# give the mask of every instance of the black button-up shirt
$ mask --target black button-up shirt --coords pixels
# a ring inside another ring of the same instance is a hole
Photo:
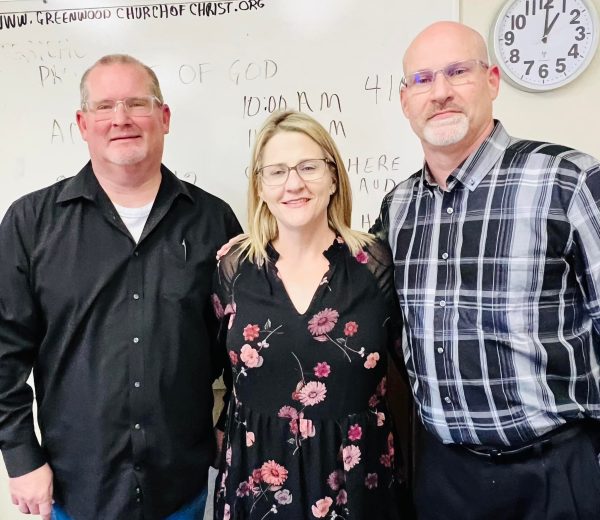
[[[179,179],[163,166],[161,186],[138,244],[133,239],[87,164],[78,175],[21,198],[10,207],[0,227],[0,446],[10,476],[19,476],[49,462],[54,472],[55,498],[75,520],[160,519],[177,510],[206,486],[208,468],[214,457],[215,444],[212,423],[212,381],[220,374],[225,359],[214,343],[216,325],[210,304],[210,288],[217,247],[242,230],[229,206],[221,200]],[[33,366],[42,448],[35,438],[31,408],[33,395],[26,381]]]

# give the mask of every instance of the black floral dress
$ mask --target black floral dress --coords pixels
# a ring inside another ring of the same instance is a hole
[[[297,520],[318,518],[345,519],[397,519],[397,453],[385,397],[387,358],[399,350],[401,323],[394,291],[392,261],[387,244],[376,242],[354,257],[340,237],[323,253],[330,265],[305,314],[298,314],[276,272],[277,252],[269,246],[270,261],[261,267],[240,259],[239,251],[234,248],[219,263],[213,298],[215,311],[221,322],[221,340],[226,343],[231,367],[225,379],[231,389],[222,458],[215,488],[215,519],[264,519],[272,517]]]

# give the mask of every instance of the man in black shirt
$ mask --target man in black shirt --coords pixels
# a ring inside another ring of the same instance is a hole
[[[201,518],[208,470],[216,452],[212,423],[212,382],[221,372],[225,357],[213,344],[215,320],[210,305],[210,287],[216,248],[241,230],[232,210],[222,200],[178,179],[161,162],[165,134],[169,131],[170,111],[164,101],[154,72],[130,56],[112,55],[101,59],[83,75],[77,122],[92,159],[77,175],[19,199],[10,207],[0,226],[0,447],[9,474],[11,498],[20,511],[50,518],[53,499],[55,516],[77,520],[157,519],[178,513],[177,518]],[[33,367],[42,446],[34,433],[31,390],[26,381]],[[180,516],[196,507],[197,512]]]

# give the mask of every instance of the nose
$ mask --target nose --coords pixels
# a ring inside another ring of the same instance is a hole
[[[112,118],[113,124],[124,124],[125,122],[129,122],[129,115],[127,111],[126,107],[123,101],[117,101],[114,110],[113,116]]]
[[[432,98],[438,101],[445,101],[452,97],[452,87],[448,80],[442,71],[436,71],[431,88],[430,94]]]
[[[288,177],[285,184],[286,189],[292,190],[296,190],[304,188],[305,183],[304,181],[297,171],[296,167],[292,167],[289,171]]]

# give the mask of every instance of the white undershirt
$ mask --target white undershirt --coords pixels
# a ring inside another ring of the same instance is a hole
[[[152,201],[148,204],[141,207],[133,208],[121,206],[114,204],[116,210],[137,244],[143,231],[144,227],[153,205],[154,201]]]

